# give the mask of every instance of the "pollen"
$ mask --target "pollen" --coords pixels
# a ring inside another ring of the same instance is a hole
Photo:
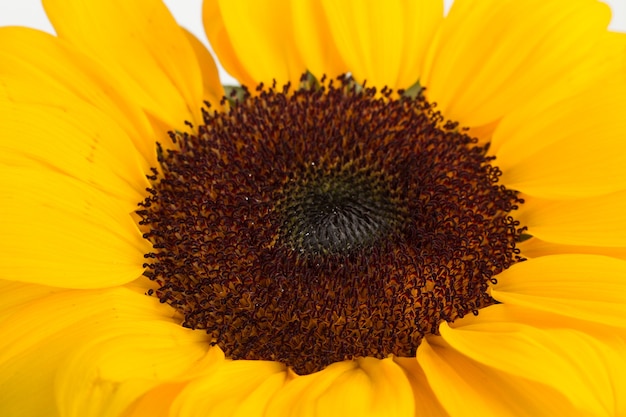
[[[359,86],[344,76],[309,88],[297,89],[258,86],[257,92],[234,103],[227,112],[204,112],[204,123],[192,134],[172,132],[173,150],[159,149],[159,166],[154,168],[148,197],[139,206],[140,223],[154,249],[146,255],[146,275],[159,285],[154,295],[180,312],[186,327],[206,331],[229,358],[282,361],[300,375],[318,371],[334,362],[361,357],[413,356],[425,335],[438,333],[439,323],[450,322],[495,303],[487,292],[496,275],[521,259],[516,244],[524,229],[512,215],[522,202],[516,192],[498,184],[500,172],[487,152],[489,145],[480,145],[454,123],[445,120],[421,95],[415,98]]]

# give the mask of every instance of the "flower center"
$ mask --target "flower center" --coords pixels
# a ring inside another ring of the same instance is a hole
[[[500,171],[492,165],[486,149],[443,118],[422,98],[391,97],[391,92],[359,88],[343,77],[335,86],[331,81],[321,87],[294,91],[259,88],[259,94],[233,105],[227,113],[205,113],[204,125],[194,134],[171,133],[177,149],[159,152],[160,169],[156,169],[150,194],[138,211],[155,251],[147,254],[146,275],[159,284],[156,296],[182,313],[185,327],[207,331],[230,359],[280,360],[301,374],[318,371],[331,363],[362,356],[413,356],[424,335],[437,333],[440,322],[450,322],[496,302],[486,292],[495,275],[521,259],[515,245],[523,229],[510,213],[522,202],[515,192],[497,184]]]
[[[382,173],[378,172],[372,173],[357,169],[352,164],[331,169],[318,168],[314,164],[302,174],[302,178],[285,185],[284,197],[277,205],[277,210],[282,216],[281,238],[290,248],[304,256],[325,256],[345,254],[368,248],[397,227],[400,220],[400,201],[395,201]]]

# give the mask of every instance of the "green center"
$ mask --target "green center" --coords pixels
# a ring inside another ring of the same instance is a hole
[[[373,173],[355,169],[353,165],[338,167],[332,170],[325,170],[312,165],[301,179],[290,182],[285,188],[285,199],[277,206],[283,217],[282,238],[294,250],[307,256],[332,255],[346,254],[371,247],[378,241],[393,232],[401,218],[399,203],[388,188],[383,175],[377,172]]]

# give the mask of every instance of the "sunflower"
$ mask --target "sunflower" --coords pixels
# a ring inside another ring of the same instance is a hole
[[[202,9],[206,34],[224,67],[246,87],[223,92],[213,59],[199,40],[178,25],[160,1],[44,0],[56,36],[20,26],[0,29],[1,222],[3,236],[0,253],[0,411],[5,416],[281,416],[286,415],[483,416],[626,415],[626,221],[626,122],[626,38],[607,29],[611,11],[594,0],[457,0],[445,18],[441,0],[371,2],[345,1],[205,1]]]

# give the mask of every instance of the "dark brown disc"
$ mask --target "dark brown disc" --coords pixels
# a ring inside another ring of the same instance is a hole
[[[486,292],[496,275],[520,259],[515,245],[522,230],[510,214],[521,202],[516,193],[498,184],[499,171],[487,153],[487,146],[480,146],[453,123],[447,122],[422,98],[391,98],[391,92],[360,88],[344,78],[323,87],[293,91],[262,88],[222,113],[205,113],[205,119],[195,135],[172,133],[178,148],[161,152],[150,193],[138,212],[155,250],[149,254],[146,274],[160,285],[155,295],[181,312],[186,327],[206,330],[230,358],[282,361],[301,374],[317,371],[334,362],[359,357],[412,356],[425,334],[437,334],[440,322],[450,322],[496,302]]]

